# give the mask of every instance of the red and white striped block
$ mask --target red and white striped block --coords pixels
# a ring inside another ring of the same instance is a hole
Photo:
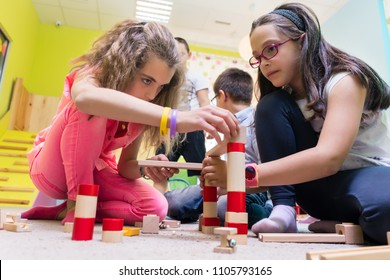
[[[104,242],[113,243],[117,243],[122,242],[123,238],[123,231],[124,219],[120,218],[103,218],[102,229],[102,241]]]
[[[227,145],[227,210],[225,218],[225,226],[228,227],[237,228],[237,234],[236,239],[238,244],[247,244],[248,222],[248,216],[246,212],[245,199],[246,194],[245,177],[245,154],[246,132],[246,127],[240,127],[239,134],[235,137],[233,137]]]
[[[214,228],[219,227],[220,227],[220,219],[218,218],[217,205],[217,199],[218,201],[217,192],[217,187],[211,186],[209,184],[207,180],[206,179],[205,184],[205,185],[203,189],[203,216],[201,221],[202,225],[201,229],[203,233],[209,234],[213,234],[214,232]]]
[[[78,187],[78,194],[76,198],[75,215],[72,236],[72,240],[80,241],[87,240],[92,240],[96,215],[98,193],[99,189],[99,185],[89,184],[80,184]]]

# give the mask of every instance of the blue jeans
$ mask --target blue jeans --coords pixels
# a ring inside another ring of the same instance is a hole
[[[179,220],[183,223],[188,223],[197,221],[203,212],[203,197],[201,194],[201,188],[198,184],[180,189],[173,190],[165,193],[165,196],[168,202],[168,216],[173,219]],[[246,194],[246,207],[248,214],[248,226],[249,228],[258,221],[269,216],[272,210],[272,204],[268,199],[266,193],[259,193],[255,194]],[[217,206],[218,216],[220,219],[222,225],[224,225],[225,215],[227,208],[227,195],[223,195],[218,198]]]
[[[387,244],[386,232],[390,230],[390,167],[384,166],[373,166],[359,169],[341,171],[331,176],[299,184],[273,187],[269,188],[272,200],[274,205],[288,205],[294,207],[296,201],[308,215],[324,220],[335,220],[343,222],[352,222],[360,225],[367,239],[378,244]],[[266,162],[282,158],[317,145],[318,137],[307,120],[306,121],[294,99],[285,91],[280,90],[264,96],[258,104],[255,117],[256,135],[262,161]]]

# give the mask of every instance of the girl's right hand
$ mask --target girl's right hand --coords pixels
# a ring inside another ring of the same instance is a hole
[[[222,141],[218,132],[225,135],[225,139],[229,139],[231,137],[237,136],[239,128],[238,122],[236,118],[232,113],[227,110],[223,109],[210,105],[199,108],[191,111],[177,111],[177,125],[176,130],[182,133],[194,131],[199,130],[203,130],[207,132],[219,143],[223,142]]]

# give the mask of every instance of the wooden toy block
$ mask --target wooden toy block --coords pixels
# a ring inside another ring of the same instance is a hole
[[[5,213],[1,208],[0,210],[0,229],[3,229],[3,225],[6,221],[6,217]]]
[[[217,202],[210,202],[204,201],[203,204],[203,215],[206,217],[214,217],[217,212]]]
[[[336,224],[336,233],[343,235],[344,235],[345,239],[345,244],[363,244],[364,242],[363,233],[360,226],[350,223],[344,223],[340,224]]]
[[[63,230],[64,228],[64,232],[69,233],[71,233],[73,230],[73,222],[65,222],[64,226]]]
[[[159,232],[159,217],[156,215],[148,215],[143,217],[143,220],[142,233],[153,234],[158,234]]]
[[[203,215],[202,213],[199,217],[198,224],[198,230],[201,231],[202,231],[203,219]]]
[[[342,224],[336,225],[336,232],[338,232],[334,234],[322,233],[307,233],[309,234],[301,233],[269,233],[259,234],[259,240],[263,242],[282,242],[305,243],[334,243],[357,244],[363,244],[364,240],[363,240],[361,231],[360,226],[346,223],[347,224]]]
[[[227,153],[227,147],[229,140],[225,139],[221,143],[217,145],[208,151],[206,153],[206,157],[219,157]]]
[[[138,163],[139,166],[150,167],[158,167],[175,168],[182,169],[201,170],[202,168],[202,163],[179,162],[162,161],[156,160],[155,160],[139,160]]]
[[[248,222],[248,213],[246,212],[239,213],[235,212],[226,212],[225,216],[225,220],[231,223],[247,224]]]
[[[303,243],[345,243],[345,236],[338,234],[326,234],[318,233],[320,234],[315,234],[307,233],[309,234],[301,233],[264,233],[259,235],[259,240],[263,242],[270,242]]]
[[[4,229],[8,231],[19,232],[30,232],[31,230],[31,224],[27,223],[4,223],[3,225]]]
[[[176,220],[164,220],[161,222],[165,225],[166,225],[171,228],[176,228],[180,227],[181,223],[180,221]]]
[[[123,231],[124,219],[122,218],[103,218],[102,227],[102,240],[103,242],[112,243],[118,243],[122,242],[123,238]]]
[[[309,252],[305,255],[307,260],[390,260],[390,246],[386,245],[387,246],[373,246],[367,247],[337,250],[321,251],[313,252]]]
[[[17,213],[10,213],[6,214],[6,222],[11,223],[16,223],[21,222],[21,214]]]
[[[123,235],[126,236],[133,236],[140,235],[140,228],[136,227],[124,227],[123,230]]]
[[[248,237],[248,235],[246,234],[236,234],[235,236],[234,234],[234,239],[235,239],[237,244],[240,245],[247,245]]]
[[[122,230],[120,231],[103,231],[102,234],[102,241],[108,243],[121,243],[123,240],[123,232]]]
[[[237,251],[237,247],[224,247],[218,246],[213,249],[213,252],[218,253],[222,253],[231,254],[236,252]]]
[[[80,184],[78,187],[76,199],[75,210],[74,224],[72,234],[72,240],[77,241],[83,241],[92,240],[93,236],[97,205],[97,201],[99,189],[99,185],[91,184]]]
[[[387,232],[387,240],[389,245],[383,246],[374,246],[358,248],[347,249],[337,250],[319,251],[315,252],[309,252],[305,255],[308,260],[390,260],[390,232]]]
[[[212,252],[221,253],[226,253],[230,254],[236,252],[236,241],[234,237],[237,232],[237,228],[219,227],[214,229],[214,234],[219,234],[221,239],[219,240],[221,241],[220,245],[214,248]]]

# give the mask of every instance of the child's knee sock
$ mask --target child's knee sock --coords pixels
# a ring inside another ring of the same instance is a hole
[[[276,205],[273,209],[269,218],[261,220],[252,226],[252,231],[257,234],[258,233],[293,233],[297,232],[296,217],[296,213],[294,208],[290,206],[282,205]]]
[[[26,219],[30,219],[51,220],[61,220],[66,212],[66,201],[64,201],[64,202],[58,205],[54,206],[37,206],[30,209],[22,213],[21,212],[21,217]]]

